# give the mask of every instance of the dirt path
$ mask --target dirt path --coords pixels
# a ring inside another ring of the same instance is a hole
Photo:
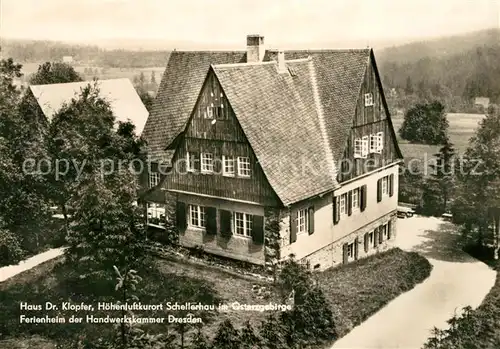
[[[56,249],[51,249],[22,261],[19,264],[2,267],[0,269],[0,283],[22,272],[30,269],[46,261],[50,260],[59,256],[63,254],[64,248],[58,248]]]
[[[336,342],[331,349],[356,349],[371,348],[390,349],[394,348],[409,349],[420,349],[426,341],[433,327],[443,328],[447,327],[446,321],[468,304],[475,309],[480,304],[495,282],[496,273],[483,263],[469,256],[458,248],[456,242],[458,237],[453,225],[436,218],[418,217],[408,219],[398,220],[397,246],[408,251],[415,251],[426,257],[433,266],[430,277],[410,291],[398,297],[363,323],[355,328],[347,335]]]

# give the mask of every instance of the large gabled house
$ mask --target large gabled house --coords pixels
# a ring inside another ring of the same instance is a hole
[[[281,221],[278,240],[281,259],[293,254],[318,270],[348,262],[390,247],[396,236],[395,226],[398,191],[398,168],[402,159],[385,99],[372,49],[280,51],[264,49],[264,38],[258,35],[248,35],[246,51],[225,52],[217,51],[175,51],[171,54],[151,113],[146,123],[143,135],[147,142],[152,166],[147,178],[149,191],[146,197],[151,227],[164,227],[166,201],[175,201],[176,213],[175,220],[180,233],[180,244],[189,247],[202,246],[206,252],[258,264],[266,262],[270,216],[278,214]]]

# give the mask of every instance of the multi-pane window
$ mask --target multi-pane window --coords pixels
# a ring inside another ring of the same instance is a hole
[[[149,188],[152,188],[158,185],[160,180],[160,174],[157,172],[153,172],[153,171],[149,173]]]
[[[389,180],[389,176],[386,176],[381,179],[381,189],[382,195],[388,195]]]
[[[357,158],[361,158],[362,150],[362,141],[360,138],[356,138],[354,142],[354,157]]]
[[[234,176],[235,174],[235,161],[233,156],[223,156],[223,175],[226,176]]]
[[[238,169],[238,176],[243,177],[250,177],[251,173],[250,161],[249,157],[238,157],[237,161]]]
[[[381,153],[383,148],[383,132],[378,132],[378,133],[370,135],[370,153]]]
[[[197,205],[189,205],[189,225],[195,227],[201,228],[205,228],[206,226],[206,216],[205,207]]]
[[[302,210],[298,210],[297,221],[297,232],[299,233],[306,232],[307,229],[309,224],[308,210],[306,209],[300,209]]]
[[[359,200],[360,192],[359,188],[357,188],[351,191],[351,196],[352,208],[355,209],[359,209]]]
[[[235,212],[234,215],[235,228],[234,231],[236,235],[244,236],[249,238],[252,234],[252,222],[253,216],[247,213]]]
[[[205,173],[212,173],[214,169],[213,158],[213,154],[209,153],[201,153],[201,171]]]
[[[374,105],[373,94],[371,93],[366,93],[364,96],[365,106],[372,106]]]
[[[339,210],[340,214],[346,214],[347,212],[347,193],[340,195]]]
[[[354,257],[354,243],[350,243],[349,245],[348,243],[347,250],[347,255],[349,259],[355,258]]]
[[[382,132],[378,132],[377,134],[376,141],[377,139],[376,151],[377,153],[381,153],[383,149],[384,141],[384,133]]]
[[[361,138],[356,138],[354,141],[354,158],[366,158],[368,154],[369,150],[369,138],[368,136],[364,136]]]

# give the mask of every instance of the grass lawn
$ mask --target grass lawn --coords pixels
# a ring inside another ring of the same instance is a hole
[[[113,329],[111,324],[19,324],[19,303],[24,301],[33,304],[42,304],[46,301],[57,303],[70,300],[75,303],[84,302],[95,305],[97,301],[111,300],[113,285],[96,285],[92,287],[85,285],[71,272],[71,267],[61,264],[62,258],[58,258],[12,278],[0,284],[0,313],[4,320],[0,325],[0,335],[8,341],[0,341],[0,348],[10,348],[51,349],[51,343],[70,343],[69,339],[84,335],[91,339],[110,335]],[[431,268],[427,260],[415,254],[394,249],[346,266],[342,266],[315,274],[328,299],[332,306],[338,334],[343,335],[401,293],[409,290],[428,276]],[[243,304],[266,304],[270,302],[281,303],[274,294],[267,299],[258,296],[253,289],[255,284],[273,291],[271,284],[232,274],[213,267],[194,264],[184,261],[155,259],[156,268],[139,273],[144,279],[139,288],[138,295],[142,303],[149,304],[172,302],[200,302],[204,304],[214,304],[238,301]],[[205,312],[200,314],[204,320],[203,332],[212,338],[219,323],[228,317],[238,329],[247,319],[256,326],[267,316],[266,312],[233,311],[226,313]],[[151,332],[175,333],[174,326],[168,324],[154,325],[146,325]],[[114,313],[95,310],[92,315],[120,315]],[[67,311],[58,313],[67,317],[76,313]],[[28,313],[45,315],[46,311]],[[83,312],[76,315],[85,317],[87,313]],[[151,316],[154,312],[147,312],[143,315]],[[188,343],[191,337],[190,332],[186,337]]]
[[[441,146],[415,143],[411,143],[399,137],[399,130],[403,122],[403,115],[396,115],[392,117],[393,123],[397,136],[400,148],[404,157],[406,164],[412,163],[418,166],[419,170],[423,172],[424,176],[430,173],[431,169],[428,165],[433,163],[434,156],[439,150]],[[447,113],[447,117],[449,121],[449,126],[448,133],[451,141],[454,145],[455,150],[460,154],[464,154],[468,146],[470,139],[474,134],[479,125],[479,123],[485,116],[481,114]]]
[[[406,252],[396,248],[383,253],[377,254],[347,265],[327,270],[318,276],[319,283],[332,307],[337,331],[340,337],[346,335],[351,329],[364,321],[397,296],[411,289],[417,284],[422,282],[429,276],[432,266],[425,258],[413,252]]]

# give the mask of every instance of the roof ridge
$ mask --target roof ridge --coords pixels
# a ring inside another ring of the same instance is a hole
[[[314,64],[311,59],[308,64],[310,73],[312,89],[313,89],[313,96],[315,104],[319,119],[319,124],[324,146],[325,147],[326,157],[329,164],[331,180],[335,183],[337,174],[332,150],[329,141],[326,129],[324,113],[322,104],[321,104],[319,91],[317,83],[317,78],[315,69]]]
[[[257,65],[268,65],[277,64],[277,62],[273,60],[269,61],[249,62],[236,63],[218,64],[211,64],[211,67],[218,68],[222,68],[241,67]]]
[[[228,50],[224,49],[200,50],[175,50],[175,49],[170,52],[172,53],[244,53],[247,51],[245,50]]]
[[[372,49],[371,47],[367,48],[366,47],[364,48],[342,48],[334,49],[336,48],[316,49],[284,49],[285,54],[288,52],[309,52],[313,53],[332,52],[368,52]],[[277,52],[282,50],[280,49],[267,49],[267,51],[273,53]]]

